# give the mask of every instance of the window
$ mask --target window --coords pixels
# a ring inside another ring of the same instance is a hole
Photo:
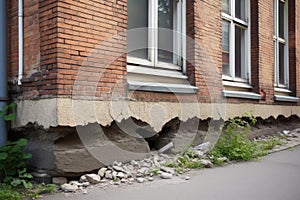
[[[226,80],[242,82],[249,82],[250,72],[250,43],[249,6],[249,0],[222,0],[222,67],[223,79]]]
[[[287,0],[274,0],[274,48],[275,46],[274,52],[275,56],[274,60],[275,66],[274,64],[275,86],[278,87],[282,87],[287,88],[288,86],[288,68],[289,70],[288,63],[288,9],[287,4],[288,4]]]
[[[184,38],[185,32],[185,0],[128,0],[128,30],[127,46],[128,56],[127,61],[130,63],[150,67],[178,70],[182,70],[182,67],[185,67],[185,62],[183,62],[183,57],[185,57],[185,42]]]

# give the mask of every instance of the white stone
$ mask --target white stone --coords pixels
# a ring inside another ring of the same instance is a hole
[[[172,179],[173,175],[169,173],[164,172],[162,173],[161,173],[160,177],[163,179]]]
[[[138,162],[134,160],[133,161],[132,159],[131,164],[133,167],[138,167],[139,169],[140,166]]]
[[[209,160],[202,159],[198,162],[201,162],[199,163],[205,166],[205,167],[209,168],[213,167],[213,165],[211,161]]]
[[[105,178],[110,179],[110,180],[113,179],[112,172],[113,171],[107,170],[105,173]]]
[[[87,174],[86,177],[88,181],[92,184],[95,184],[100,183],[101,177],[99,175],[95,174]]]
[[[76,192],[74,191],[78,190],[78,186],[77,185],[73,185],[65,183],[66,184],[61,185],[61,189],[65,192]]]
[[[220,162],[224,162],[228,161],[228,158],[226,157],[221,157],[216,159]]]
[[[122,167],[118,166],[113,166],[113,168],[115,171],[122,172],[126,173],[126,172]]]
[[[102,168],[98,171],[98,175],[102,177],[106,176],[105,175],[105,173],[108,169],[104,167]]]
[[[203,143],[193,148],[195,150],[197,150],[203,152],[205,154],[209,152],[211,147],[211,146],[210,142],[205,142],[207,143]]]
[[[141,177],[140,177],[135,180],[139,183],[144,183],[145,181],[145,179]]]
[[[112,174],[112,178],[114,179],[118,178],[117,177],[118,172],[113,171]]]
[[[82,175],[79,180],[79,182],[87,182],[87,180],[86,175]]]
[[[125,174],[122,172],[118,172],[120,173],[117,173],[116,177],[121,179],[125,177]]]

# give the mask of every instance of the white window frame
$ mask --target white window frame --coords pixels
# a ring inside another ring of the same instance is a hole
[[[274,86],[278,88],[289,88],[289,62],[288,33],[288,0],[280,0],[281,2],[285,3],[284,10],[284,37],[286,38],[281,38],[279,34],[279,0],[275,0],[274,1]],[[280,77],[279,70],[279,56],[280,58],[279,52],[279,48],[280,44],[284,44],[284,73],[285,74],[284,79],[285,84],[280,84],[280,80],[279,75]]]
[[[231,81],[248,83],[251,84],[251,44],[250,39],[251,35],[250,28],[250,2],[249,0],[245,0],[245,16],[246,20],[244,21],[240,19],[235,17],[235,2],[236,1],[233,0],[229,1],[230,14],[229,14],[222,12],[222,20],[224,20],[230,23],[230,28],[229,47],[229,62],[230,76],[222,74],[222,79],[224,80]],[[244,65],[246,75],[247,77],[246,79],[238,78],[240,77],[235,77],[235,27],[238,26],[244,29],[245,31],[245,53],[244,57],[246,65],[245,67]]]
[[[173,52],[175,53],[173,59],[178,61],[177,65],[175,64],[162,62],[158,61],[158,0],[148,0],[149,5],[148,16],[148,59],[137,58],[127,55],[127,62],[129,63],[136,64],[144,66],[156,68],[160,68],[174,70],[182,70],[185,75],[186,71],[186,13],[186,0],[176,0],[174,6],[174,16],[173,18],[175,23],[174,24],[173,30],[175,30],[173,33],[173,45]]]

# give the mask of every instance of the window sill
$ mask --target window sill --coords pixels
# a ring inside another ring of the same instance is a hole
[[[182,72],[159,69],[155,69],[146,67],[135,66],[131,65],[127,65],[127,72],[130,73],[140,74],[156,76],[172,78],[184,79],[187,80],[188,78],[187,76],[183,75],[183,73]]]
[[[194,86],[182,84],[176,84],[162,83],[144,82],[132,81],[128,81],[128,89],[131,90],[145,91],[160,92],[173,93],[192,94],[196,94],[199,90],[199,88]]]
[[[234,91],[224,90],[223,91],[223,95],[224,97],[239,98],[249,99],[260,100],[262,98],[261,95],[251,92]]]
[[[280,88],[276,87],[274,90],[276,92],[287,93],[291,93],[293,92],[285,88]]]
[[[223,80],[223,86],[234,87],[244,88],[248,89],[252,89],[253,87],[250,85],[246,83],[238,82],[229,81]]]
[[[299,99],[298,97],[285,96],[279,95],[274,95],[274,100],[276,101],[287,102],[296,103],[300,100]]]

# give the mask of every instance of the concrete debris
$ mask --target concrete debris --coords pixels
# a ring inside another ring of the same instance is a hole
[[[105,176],[105,172],[109,169],[104,167],[102,168],[98,171],[98,175],[102,177],[103,177]]]
[[[75,191],[79,189],[77,185],[73,185],[66,183],[62,185],[61,184],[61,189],[65,192],[77,192]]]
[[[126,175],[122,172],[118,172],[120,173],[117,173],[116,177],[120,179],[123,179],[125,176]]]
[[[169,143],[160,149],[158,151],[159,154],[163,153],[167,151],[173,147],[174,147],[174,143],[172,142]]]
[[[80,177],[79,182],[87,182],[88,181],[86,177],[86,175],[84,175]]]
[[[160,177],[163,179],[172,179],[173,175],[169,173],[164,172],[162,173],[161,173]]]
[[[175,174],[175,169],[168,167],[160,167],[160,170],[167,173],[172,174],[172,175]]]
[[[157,176],[163,179],[171,179],[175,176],[180,176],[184,180],[190,180],[191,176],[183,175],[190,170],[188,169],[183,169],[183,171],[177,172],[176,169],[166,164],[173,164],[178,162],[179,155],[170,155],[155,153],[153,152],[148,158],[141,160],[132,160],[128,163],[114,162],[113,165],[100,168],[97,174],[87,174],[80,177],[79,181],[71,181],[66,184],[66,178],[62,177],[57,177],[53,178],[53,183],[61,185],[62,190],[65,192],[74,192],[77,190],[83,190],[87,187],[91,187],[95,184],[101,184],[103,187],[111,185],[130,185],[136,183],[141,183],[155,181]],[[214,167],[212,161],[215,159],[211,156],[207,155],[211,148],[210,142],[207,142],[190,149],[197,156],[196,160],[205,167],[208,168]],[[299,130],[289,131],[285,131],[278,133],[282,140],[284,145],[278,146],[269,152],[273,152],[277,151],[300,144],[300,128]],[[221,157],[216,159],[221,163],[230,163],[227,157]],[[263,136],[265,137],[256,138],[257,141],[269,140],[275,136]]]
[[[87,173],[86,178],[91,184],[95,184],[100,183],[101,177],[99,175],[95,174],[88,174]]]
[[[145,182],[145,178],[140,177],[135,180],[139,183],[144,183]]]
[[[206,154],[210,151],[211,145],[211,143],[209,142],[205,142],[207,143],[203,143],[193,148],[195,150],[197,150],[203,152],[205,154]]]
[[[200,162],[200,164],[207,168],[209,168],[213,167],[213,165],[211,161],[210,160],[202,159],[198,161]]]
[[[226,157],[219,157],[221,158],[217,158],[218,162],[227,162],[228,160],[228,158]]]
[[[126,171],[120,166],[113,166],[113,169],[118,172],[122,172],[126,173]]]
[[[112,171],[111,170],[107,170],[105,173],[105,178],[111,180],[113,179]]]

